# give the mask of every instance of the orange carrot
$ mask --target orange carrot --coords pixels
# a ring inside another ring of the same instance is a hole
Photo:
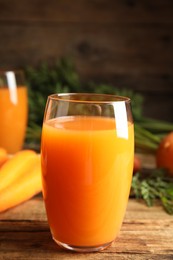
[[[35,159],[35,164],[30,172],[26,174],[25,170],[22,175],[17,178],[7,187],[0,191],[0,212],[4,211],[19,204],[24,202],[32,197],[41,191],[42,187],[41,178],[41,169],[40,156],[36,155],[38,156]]]
[[[19,176],[25,171],[29,171],[32,167],[33,163],[35,163],[35,159],[37,156],[36,152],[35,152],[31,150],[23,150],[17,153],[12,157],[4,164],[3,165],[0,170],[0,191],[5,188],[9,185]]]
[[[8,156],[7,152],[4,148],[0,148],[0,167],[8,160]]]

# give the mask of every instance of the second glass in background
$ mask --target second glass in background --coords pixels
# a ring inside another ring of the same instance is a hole
[[[27,89],[24,75],[23,71],[15,71],[9,70],[11,71],[0,71],[0,146],[6,149],[9,154],[13,154],[22,149],[27,125],[28,111],[28,104]]]

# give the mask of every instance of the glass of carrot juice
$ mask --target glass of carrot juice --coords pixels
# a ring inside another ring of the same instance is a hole
[[[23,71],[15,70],[9,70],[4,71],[0,71],[0,146],[6,149],[9,154],[14,154],[22,148],[25,136],[26,127],[27,125],[28,105],[27,88],[25,84],[25,80]]]
[[[48,221],[53,238],[58,245],[69,250],[81,252],[90,252],[102,250],[111,244],[117,236],[120,230],[125,213],[130,190],[132,175],[134,152],[134,130],[131,109],[130,98],[112,95],[98,94],[75,94],[54,94],[49,96],[46,105],[42,131],[41,151],[43,194],[47,215]]]

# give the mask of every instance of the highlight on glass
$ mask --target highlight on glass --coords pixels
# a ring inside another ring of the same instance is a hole
[[[74,93],[70,94],[54,94],[48,97],[45,112],[42,131],[41,151],[42,171],[43,195],[49,224],[52,236],[56,243],[63,248],[80,252],[90,252],[102,250],[111,244],[117,237],[121,228],[127,205],[130,189],[132,177],[134,150],[134,130],[130,99],[125,97],[101,94]]]

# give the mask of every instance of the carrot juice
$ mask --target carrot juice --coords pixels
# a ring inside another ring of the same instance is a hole
[[[41,153],[42,162],[43,195],[46,207],[48,220],[53,238],[60,244],[66,244],[81,247],[92,247],[111,243],[116,237],[121,227],[127,204],[131,182],[133,165],[134,143],[133,123],[127,122],[127,130],[128,136],[125,138],[119,136],[114,118],[110,118],[95,116],[66,116],[47,120],[43,123]]]
[[[20,150],[22,147],[24,139],[27,121],[27,88],[24,86],[17,86],[11,93],[7,86],[3,86],[5,87],[0,87],[0,147],[1,147],[5,148],[8,152],[12,154]]]

